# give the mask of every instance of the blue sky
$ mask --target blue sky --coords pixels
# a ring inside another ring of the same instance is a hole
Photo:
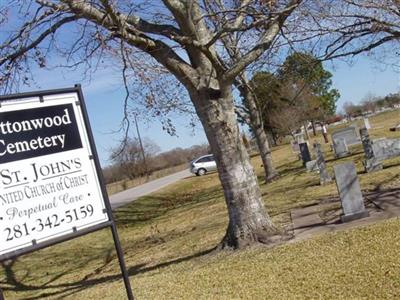
[[[340,92],[341,96],[338,102],[338,110],[340,110],[344,102],[348,102],[359,103],[368,94],[372,94],[376,96],[385,96],[390,93],[400,92],[400,68],[398,63],[397,66],[380,64],[375,59],[371,59],[365,56],[359,56],[350,64],[340,61],[325,64],[325,66],[333,75],[333,84]]]
[[[123,114],[123,107],[124,91],[119,75],[109,68],[98,70],[91,80],[81,80],[82,74],[68,71],[56,70],[50,71],[38,70],[35,75],[38,86],[25,87],[20,91],[31,91],[41,89],[49,89],[70,87],[77,83],[81,83],[89,114],[90,120],[101,162],[103,166],[108,164],[109,149],[118,144],[121,134],[116,132],[119,128]],[[344,102],[349,101],[356,103],[362,100],[366,94],[371,93],[378,96],[382,96],[400,91],[400,74],[398,70],[378,64],[375,60],[360,56],[350,64],[338,61],[332,63],[328,63],[324,66],[333,73],[333,85],[342,93],[338,105],[339,109]],[[174,121],[178,136],[169,136],[162,128],[161,124],[156,120],[140,123],[142,137],[147,137],[157,143],[163,151],[178,147],[184,148],[196,144],[206,143],[206,138],[200,124],[194,130],[188,127],[189,118],[177,117]]]

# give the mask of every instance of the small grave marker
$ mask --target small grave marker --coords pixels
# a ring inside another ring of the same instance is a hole
[[[375,157],[379,160],[384,160],[397,157],[400,156],[400,139],[394,139],[380,138],[382,139],[377,139],[372,141],[372,148],[374,157]]]
[[[339,138],[334,141],[334,147],[335,157],[338,158],[344,157],[349,155],[350,153],[345,139],[343,138]]]
[[[369,216],[369,212],[365,208],[359,182],[358,179],[354,162],[346,162],[348,163],[339,164],[334,166],[334,170],[336,181],[337,187],[341,201],[343,211],[343,215],[341,217],[341,222],[346,222],[362,218]]]
[[[354,126],[349,126],[349,127],[338,130],[332,133],[332,137],[333,141],[340,138],[345,139],[347,145],[349,146],[359,144],[361,143],[361,141],[358,135],[357,131],[357,127],[353,125]]]
[[[319,170],[318,167],[317,160],[313,160],[306,162],[306,168],[308,172],[318,171]]]
[[[366,172],[370,172],[380,170],[383,168],[382,164],[375,158],[372,146],[372,142],[370,139],[368,131],[365,127],[360,129],[360,134],[362,141],[364,151],[365,155],[365,161],[363,162],[364,166]]]
[[[317,143],[314,144],[314,149],[316,153],[317,158],[316,160],[319,171],[320,177],[320,184],[323,185],[328,183],[332,181],[332,179],[327,170],[324,155],[321,146],[321,144]]]
[[[362,138],[363,145],[365,156],[364,166],[366,171],[369,172],[380,170],[383,168],[382,161],[400,156],[400,139],[390,139],[384,138],[376,139],[371,141],[369,137],[368,131],[364,128],[360,129],[360,134]]]
[[[308,144],[306,143],[300,143],[299,145],[301,157],[303,162],[304,167],[305,166],[307,162],[311,161],[311,156],[308,148]]]
[[[349,126],[349,127],[342,129],[336,131],[331,134],[332,138],[334,150],[337,158],[346,156],[350,154],[348,150],[348,147],[353,145],[360,144],[361,142],[357,132],[357,127],[355,126]]]

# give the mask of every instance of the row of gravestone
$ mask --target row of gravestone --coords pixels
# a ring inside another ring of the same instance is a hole
[[[326,169],[326,164],[324,154],[321,147],[321,144],[317,143],[316,142],[313,146],[316,157],[316,160],[311,160],[311,155],[308,147],[308,143],[304,142],[299,145],[300,151],[300,155],[303,162],[303,167],[304,165],[309,172],[316,171],[320,174],[320,184],[322,185],[328,183],[332,181],[332,179]]]
[[[382,138],[371,140],[368,131],[368,127],[361,128],[358,133],[357,126],[351,126],[334,132],[331,134],[333,147],[336,159],[350,155],[349,146],[360,144],[363,145],[365,156],[364,166],[366,172],[371,172],[382,169],[382,164],[384,160],[400,156],[400,139],[394,139]]]
[[[367,129],[363,128],[360,131],[363,146],[365,154],[365,158],[364,165],[366,171],[370,172],[383,169],[383,161],[387,159],[395,158],[400,156],[400,139],[392,139],[382,138],[371,140]]]
[[[360,129],[360,138],[357,134],[357,127],[352,126],[339,130],[332,134],[333,146],[334,151],[337,158],[349,155],[347,145],[363,144],[365,156],[364,166],[366,171],[370,172],[382,169],[382,163],[384,160],[400,156],[400,139],[391,139],[383,138],[371,140],[367,128]],[[337,188],[340,196],[343,212],[341,219],[344,222],[368,216],[369,214],[365,208],[354,162],[348,162],[334,166],[334,170]],[[326,165],[323,153],[320,144],[314,144],[314,149],[316,156],[316,160],[311,160],[311,156],[308,147],[308,143],[304,142],[299,144],[300,155],[303,163],[309,171],[319,171],[321,185],[333,181],[326,169]]]
[[[369,212],[365,208],[360,186],[357,175],[356,167],[353,161],[340,164],[334,165],[334,171],[335,179],[342,206],[343,214],[341,217],[341,222],[346,222],[369,216]],[[327,171],[326,164],[323,152],[319,143],[315,143],[313,147],[316,155],[316,160],[311,160],[311,156],[308,147],[307,143],[300,144],[301,157],[307,161],[302,161],[309,171],[317,170],[319,172],[320,180],[320,184],[323,185],[332,181],[332,178]]]
[[[331,134],[332,142],[332,147],[335,153],[335,157],[338,158],[350,155],[349,148],[351,146],[361,144],[361,139],[358,134],[357,125],[351,125],[351,126],[336,131]],[[372,129],[368,118],[364,118],[364,126],[367,130]]]

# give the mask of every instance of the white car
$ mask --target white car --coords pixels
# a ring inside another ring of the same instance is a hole
[[[212,154],[210,155],[205,155],[198,158],[192,161],[190,165],[190,171],[198,176],[201,176],[206,174],[207,172],[214,171],[217,169],[216,163],[214,159]]]

